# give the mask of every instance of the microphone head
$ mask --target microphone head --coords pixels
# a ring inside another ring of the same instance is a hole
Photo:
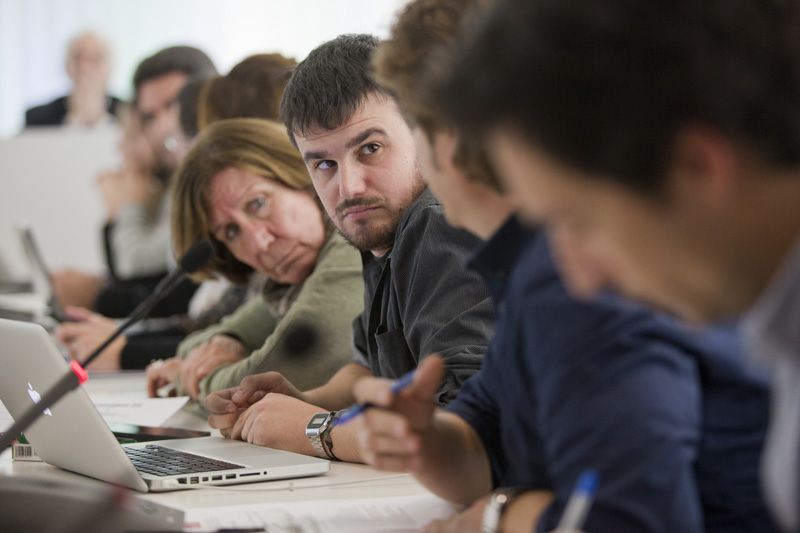
[[[286,352],[293,357],[301,357],[309,354],[315,348],[319,340],[319,332],[313,325],[303,320],[299,320],[295,319],[293,324],[289,325],[284,335],[283,341]]]
[[[214,252],[211,242],[207,239],[200,239],[191,246],[187,252],[183,255],[179,261],[179,267],[181,271],[190,274],[195,272],[207,264]]]

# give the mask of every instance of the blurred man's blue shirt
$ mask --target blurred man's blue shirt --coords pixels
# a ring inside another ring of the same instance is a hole
[[[744,364],[735,330],[729,328],[695,333],[671,319],[609,295],[590,302],[572,299],[559,279],[544,233],[524,231],[513,217],[475,255],[471,265],[484,275],[498,308],[497,330],[480,372],[470,379],[449,409],[463,417],[478,433],[489,455],[495,486],[514,486],[552,491],[556,499],[539,520],[538,531],[551,531],[556,525],[575,482],[585,468],[597,469],[600,480],[595,502],[584,529],[593,532],[774,531],[762,499],[759,482],[759,460],[768,418],[768,386],[765,378]]]

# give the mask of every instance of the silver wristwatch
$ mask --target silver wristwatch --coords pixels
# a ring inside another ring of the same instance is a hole
[[[332,428],[332,421],[336,413],[334,412],[322,412],[313,415],[306,428],[305,433],[315,451],[317,456],[322,458],[335,459],[335,457],[329,449],[330,446],[326,446],[329,442],[329,433]]]
[[[484,510],[481,529],[482,533],[497,533],[499,530],[500,522],[507,505],[521,490],[513,488],[501,488],[496,490],[491,494],[488,502]]]

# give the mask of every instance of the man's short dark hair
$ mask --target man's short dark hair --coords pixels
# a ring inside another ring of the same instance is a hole
[[[429,83],[432,95],[447,117],[465,131],[487,132],[497,126],[510,126],[546,152],[586,174],[616,180],[645,193],[659,192],[677,133],[689,126],[708,127],[775,164],[786,166],[800,164],[800,2],[787,0],[502,0],[463,37],[461,45]]]
[[[292,141],[296,145],[294,135],[298,133],[304,135],[317,128],[328,130],[336,129],[346,123],[370,94],[386,95],[385,91],[373,80],[371,73],[371,56],[380,43],[376,37],[364,34],[348,34],[340,36],[317,47],[296,68],[284,91],[280,107],[280,117],[286,126]]]
[[[138,94],[142,85],[146,82],[163,76],[172,72],[180,72],[185,74],[189,77],[207,77],[215,75],[217,71],[209,56],[197,48],[189,46],[173,46],[162,50],[146,58],[139,63],[134,74],[133,81],[135,96],[134,101],[138,100]]]
[[[179,104],[179,121],[183,134],[190,139],[194,138],[199,132],[198,119],[198,111],[201,92],[206,84],[211,78],[202,75],[191,78],[181,90],[177,96],[177,100]]]

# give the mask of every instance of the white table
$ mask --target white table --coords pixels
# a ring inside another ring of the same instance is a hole
[[[453,511],[429,493],[409,475],[378,472],[368,466],[334,462],[328,475],[316,477],[238,485],[222,488],[185,490],[165,493],[133,494],[137,497],[185,511],[190,518],[194,513],[213,508],[222,514],[236,506],[284,506],[295,514],[316,513],[316,508],[326,507],[330,513],[335,507],[340,519],[349,520],[347,529],[362,531],[382,531],[381,527],[391,526],[391,531],[412,531],[416,528],[407,529],[392,526],[391,521],[394,515],[400,523],[406,523],[408,517],[397,515],[398,511],[405,515],[416,514],[412,508],[402,511],[396,507],[409,501],[443,515]],[[36,476],[94,484],[103,483],[39,462],[12,462],[9,451],[0,456],[0,474],[15,476]],[[90,395],[94,392],[106,393],[111,392],[130,393],[140,391],[144,395],[144,374],[140,372],[126,372],[114,374],[94,374],[85,385]],[[168,420],[166,426],[208,430],[207,421],[183,409]],[[383,523],[371,522],[379,514]],[[357,510],[354,506],[353,501],[361,503]],[[307,512],[303,507],[304,502],[308,507]],[[331,531],[323,527],[318,530]]]

